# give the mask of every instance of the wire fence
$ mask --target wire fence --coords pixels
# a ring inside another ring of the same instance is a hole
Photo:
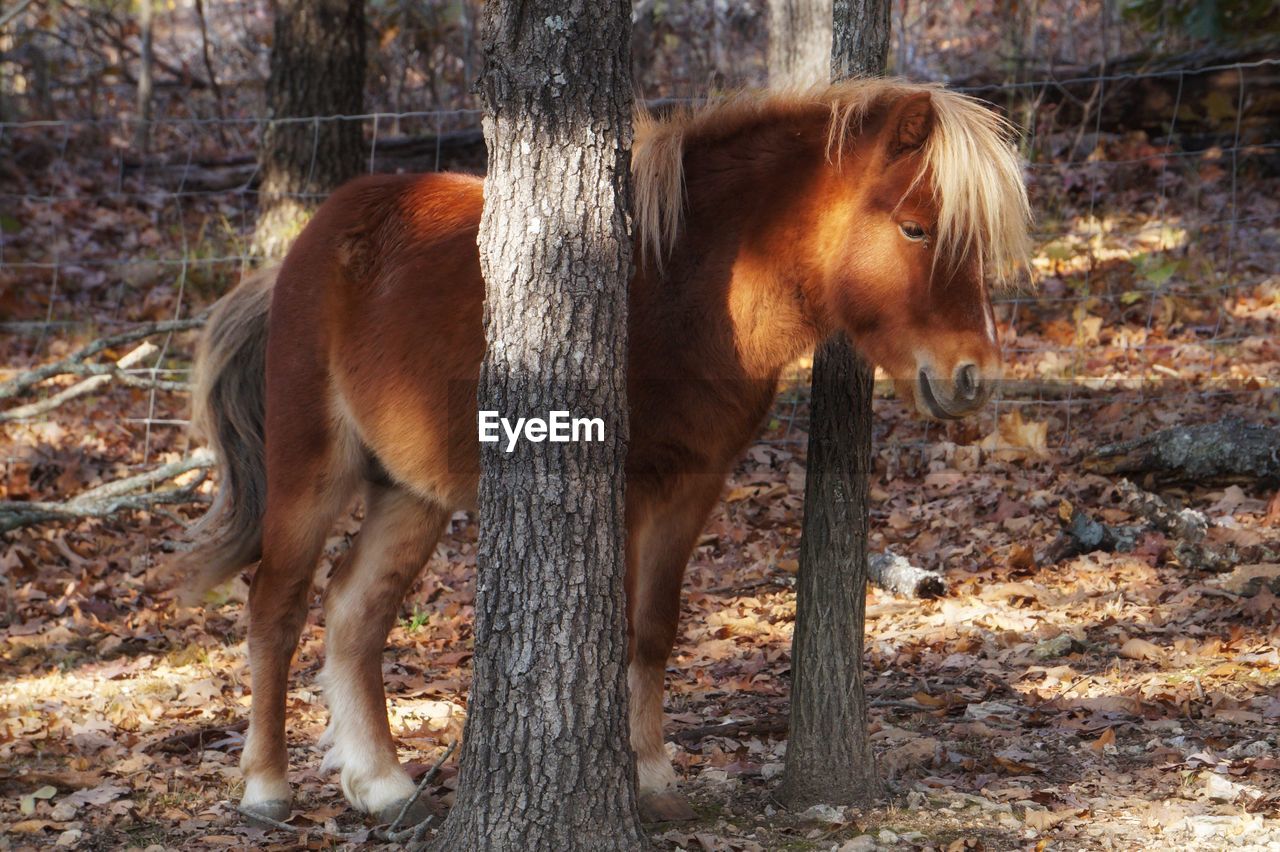
[[[1245,71],[1280,65],[1280,58],[1215,66],[1032,81],[968,89],[979,97],[1039,99],[1068,85],[1094,86],[1093,109],[1071,129],[1031,125],[1024,140],[1036,219],[1033,288],[997,297],[997,314],[1008,359],[1008,376],[992,405],[965,434],[1000,436],[999,421],[1016,411],[1024,421],[1049,421],[1052,443],[1064,448],[1096,436],[1080,427],[1105,406],[1185,410],[1191,400],[1256,416],[1275,409],[1280,376],[1250,370],[1249,363],[1270,363],[1241,353],[1276,331],[1239,306],[1262,297],[1280,303],[1280,180],[1280,140],[1242,131],[1252,92]],[[0,148],[24,177],[18,187],[0,187],[0,289],[37,295],[38,315],[27,305],[0,318],[0,331],[13,337],[9,370],[13,374],[65,355],[86,339],[188,317],[260,261],[249,249],[258,204],[256,146],[266,122],[261,118],[156,118],[147,128],[150,154],[140,159],[131,144],[137,125],[125,118],[0,123]],[[458,166],[457,143],[477,144],[480,114],[472,109],[285,118],[292,123],[358,122],[368,145],[367,171],[427,170]],[[188,378],[191,353],[170,334],[119,373],[152,382],[142,393],[136,381],[123,421],[142,441],[135,466],[153,466],[157,434],[183,430],[185,417],[163,394]],[[1160,138],[1108,132],[1101,121],[1108,87],[1146,79],[1178,80],[1168,124]],[[1237,75],[1234,102],[1223,106],[1229,130],[1206,144],[1186,144],[1181,131],[1186,80],[1207,75]],[[802,370],[791,375],[764,441],[803,447],[807,384]],[[881,439],[896,452],[923,450],[948,430],[922,423]],[[22,446],[4,449],[5,470],[24,456]],[[185,441],[168,436],[165,448]]]

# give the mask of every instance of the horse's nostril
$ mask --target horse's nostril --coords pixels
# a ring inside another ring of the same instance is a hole
[[[975,364],[966,364],[957,369],[955,376],[955,384],[958,395],[967,400],[972,400],[976,398],[978,392],[979,380],[978,370]]]

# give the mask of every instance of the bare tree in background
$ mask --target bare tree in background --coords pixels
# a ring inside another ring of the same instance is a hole
[[[644,846],[636,802],[636,769],[627,726],[625,595],[624,465],[627,447],[626,367],[627,291],[632,269],[629,172],[633,104],[629,57],[630,5],[626,0],[489,0],[483,11],[485,69],[480,78],[489,164],[479,241],[486,288],[485,322],[488,347],[480,378],[480,408],[513,418],[557,409],[605,420],[604,442],[522,443],[513,453],[482,444],[476,598],[474,667],[456,801],[436,844],[441,850],[623,850]]]
[[[357,121],[289,119],[363,114],[366,30],[364,0],[273,0],[274,33],[267,90],[268,121],[259,153],[261,179],[258,220],[253,241],[254,253],[269,258],[282,257],[310,214],[328,192],[361,172],[363,163],[362,125]]]
[[[153,32],[152,28],[153,10],[153,0],[141,0],[139,15],[140,46],[138,79],[136,94],[137,123],[135,127],[135,147],[141,156],[148,152],[153,100]]]
[[[768,53],[769,82],[772,87],[806,87],[829,80],[833,32],[832,0],[769,0],[769,30]]]
[[[868,482],[872,469],[872,371],[840,333],[819,346],[813,364],[805,500],[797,591],[797,615],[793,641],[790,727],[781,799],[794,807],[817,803],[866,803],[875,799],[881,791],[867,729],[867,709],[863,683],[863,657],[867,579]],[[811,18],[826,14],[825,43],[820,50],[807,36],[792,46],[775,45],[777,37],[795,33],[796,18],[785,28],[771,30],[770,59],[791,65],[770,65],[770,74],[790,84],[812,85],[829,79],[884,73],[889,48],[889,0],[816,0],[803,13]],[[778,6],[793,7],[791,0],[772,0],[773,20],[779,18]]]

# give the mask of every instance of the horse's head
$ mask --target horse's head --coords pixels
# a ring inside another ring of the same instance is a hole
[[[1029,211],[1019,163],[1000,119],[971,99],[938,88],[905,93],[866,115],[833,119],[833,137],[839,144],[828,172],[821,229],[825,295],[830,316],[849,333],[857,349],[891,375],[900,392],[925,416],[950,419],[970,414],[985,403],[1001,373],[1000,353],[988,284],[1002,281],[1025,263]]]

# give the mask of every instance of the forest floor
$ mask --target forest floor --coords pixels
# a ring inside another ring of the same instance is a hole
[[[720,850],[1278,848],[1280,837],[1280,590],[1180,563],[1173,539],[1148,530],[1131,551],[1053,558],[1052,546],[1074,508],[1114,525],[1134,520],[1117,496],[1118,479],[1085,471],[1081,460],[1097,445],[1179,423],[1206,422],[1231,414],[1276,423],[1280,372],[1279,181],[1264,175],[1232,195],[1240,225],[1198,230],[1111,183],[1106,213],[1090,219],[1064,212],[1040,225],[1062,235],[1042,244],[1035,266],[1040,289],[1000,308],[1001,333],[1019,391],[971,422],[927,426],[892,398],[878,399],[871,544],[945,573],[950,590],[938,600],[906,599],[873,588],[868,594],[866,666],[874,742],[887,797],[874,807],[787,811],[772,799],[783,763],[805,446],[805,365],[797,367],[764,434],[738,466],[690,564],[680,638],[667,675],[668,748],[701,819],[652,829],[658,848]],[[358,530],[358,509],[333,532],[292,678],[290,745],[296,804],[291,831],[247,829],[234,810],[248,696],[241,578],[202,609],[175,607],[162,564],[198,505],[20,529],[7,535],[0,562],[5,597],[0,679],[0,848],[319,848],[378,843],[369,826],[347,808],[333,776],[318,772],[325,705],[315,678],[323,659],[320,595],[328,567]],[[476,526],[459,515],[407,602],[384,659],[391,721],[405,760],[420,774],[460,737],[469,685]],[[2,500],[55,500],[188,451],[185,396],[112,386],[34,420],[4,424]],[[0,304],[12,319],[160,318],[183,297],[200,304],[204,283],[185,277],[133,294],[128,282],[87,263],[51,281],[43,272],[0,264]],[[108,257],[205,229],[220,214],[190,205],[167,231],[146,210],[67,202],[40,220],[59,237],[10,236],[5,257]],[[1271,493],[1244,484],[1170,487],[1138,482],[1207,517],[1210,545],[1240,553],[1264,552],[1280,539]],[[0,354],[13,372],[63,355],[104,329],[54,326],[52,335],[5,337]],[[1228,180],[1209,162],[1185,173],[1202,212],[1227,209]],[[449,760],[429,793],[445,807],[451,802],[457,763]],[[189,336],[174,339],[164,366],[183,365]],[[1275,557],[1255,570],[1276,576]]]

